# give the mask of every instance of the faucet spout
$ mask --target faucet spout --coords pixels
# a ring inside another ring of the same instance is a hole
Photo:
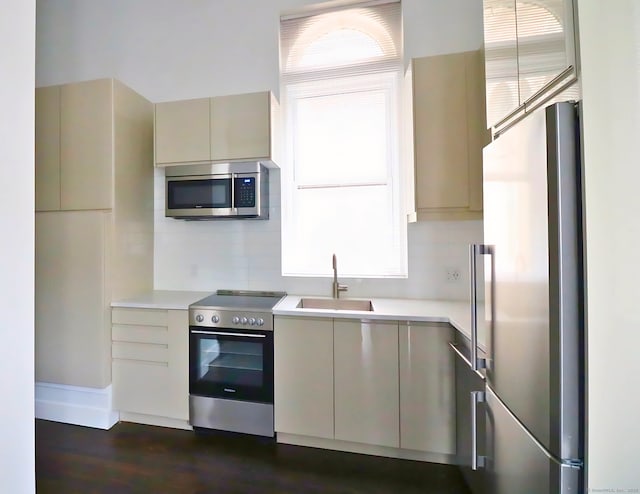
[[[347,291],[348,287],[347,285],[339,284],[337,276],[337,258],[334,252],[332,258],[333,276],[332,291],[332,295],[334,299],[338,299],[341,291]]]

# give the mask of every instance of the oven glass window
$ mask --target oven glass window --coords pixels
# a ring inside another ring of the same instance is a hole
[[[200,361],[198,375],[198,379],[214,383],[219,383],[231,386],[249,386],[258,387],[262,386],[264,377],[263,360],[263,349],[262,344],[249,342],[210,339],[200,341]]]
[[[271,332],[257,336],[237,335],[225,330],[223,335],[217,334],[191,334],[190,349],[190,393],[205,396],[220,397],[243,400],[252,400],[271,402],[273,394],[273,362],[272,349],[273,341]]]
[[[231,208],[231,178],[221,178],[219,179],[177,180],[168,182],[167,199],[169,209],[217,208]]]

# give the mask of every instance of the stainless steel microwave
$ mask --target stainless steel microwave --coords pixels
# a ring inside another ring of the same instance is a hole
[[[257,162],[240,162],[232,163],[175,166],[165,168],[165,216],[182,219],[193,220],[237,218],[268,219],[268,168]]]

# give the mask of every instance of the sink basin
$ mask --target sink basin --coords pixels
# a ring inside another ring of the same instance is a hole
[[[296,308],[320,309],[337,310],[362,311],[373,311],[374,309],[371,301],[369,300],[332,299],[314,298],[302,298]]]

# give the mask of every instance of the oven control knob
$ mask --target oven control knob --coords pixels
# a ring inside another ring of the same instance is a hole
[[[252,317],[248,319],[248,321],[249,325],[254,326],[256,323],[256,319]]]
[[[204,316],[200,314],[198,314],[197,316],[196,314],[195,320],[200,323],[204,321]]]
[[[211,322],[213,323],[217,323],[221,320],[220,319],[218,315],[213,315],[211,318]]]
[[[241,324],[246,325],[248,321],[248,319],[246,317],[242,317],[240,320]]]
[[[232,323],[234,324],[238,324],[240,322],[240,318],[238,316],[234,316],[232,319]]]
[[[264,324],[264,320],[262,318],[258,318],[256,321],[256,324],[259,326],[263,326]]]

